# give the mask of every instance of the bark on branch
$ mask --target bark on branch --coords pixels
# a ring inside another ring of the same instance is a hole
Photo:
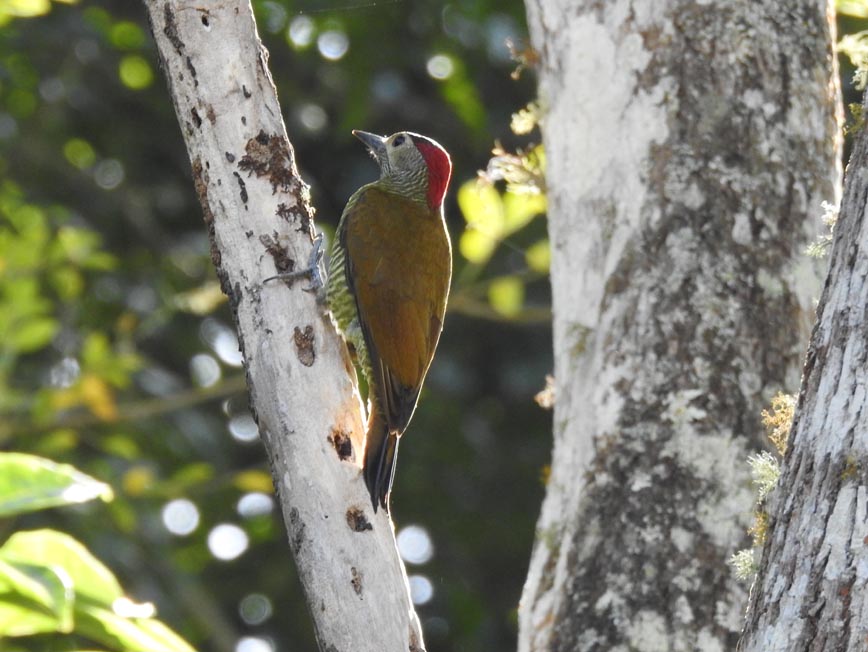
[[[539,62],[551,238],[556,394],[553,462],[519,614],[519,652],[615,650],[731,650],[738,639],[746,596],[725,562],[746,540],[753,499],[746,457],[763,445],[760,412],[775,392],[795,386],[821,277],[803,251],[816,232],[822,201],[835,201],[837,190],[837,97],[831,38],[824,0],[664,0],[528,0],[528,22]]]
[[[250,3],[244,0],[207,3],[178,0],[145,0],[152,29],[192,165],[194,183],[210,234],[212,261],[233,310],[247,374],[250,399],[270,461],[293,553],[313,619],[320,650],[332,652],[398,652],[423,650],[421,629],[409,596],[405,571],[396,547],[391,521],[382,509],[375,517],[359,471],[363,431],[359,399],[352,380],[354,373],[345,348],[314,294],[302,291],[307,282],[262,284],[268,276],[305,267],[312,249],[312,212],[305,184],[299,177],[267,64],[267,53],[259,41]]]
[[[868,221],[868,132],[864,125],[859,130],[847,170],[843,198],[835,230],[830,268],[818,310],[818,317],[804,369],[802,384],[781,477],[768,502],[769,526],[759,570],[751,595],[746,624],[739,649],[748,652],[800,651],[855,652],[868,649],[868,441]]]

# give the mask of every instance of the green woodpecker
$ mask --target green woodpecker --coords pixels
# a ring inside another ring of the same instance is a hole
[[[369,385],[369,413],[364,458],[364,477],[376,512],[379,503],[388,512],[388,501],[394,475],[398,444],[415,410],[421,388],[440,337],[451,279],[452,259],[450,242],[443,215],[443,200],[451,174],[451,162],[448,154],[435,140],[410,132],[399,132],[386,138],[360,130],[352,133],[366,145],[380,166],[380,179],[361,188],[351,196],[341,217],[331,253],[327,293],[330,308]]]

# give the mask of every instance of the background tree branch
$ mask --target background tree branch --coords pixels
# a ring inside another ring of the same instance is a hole
[[[404,569],[396,548],[390,520],[383,511],[374,516],[358,470],[362,428],[359,398],[351,381],[353,370],[344,346],[314,294],[303,291],[304,281],[290,287],[278,282],[263,285],[263,278],[304,267],[311,253],[312,213],[305,184],[300,180],[267,65],[267,53],[260,43],[249,2],[200,3],[177,1],[146,1],[155,40],[192,165],[193,180],[210,234],[212,261],[234,313],[247,373],[250,400],[270,461],[291,546],[322,650],[382,651],[423,649],[421,630],[410,599]]]
[[[768,499],[769,525],[759,570],[752,590],[744,633],[739,648],[745,652],[806,650],[838,652],[864,650],[867,642],[865,614],[868,601],[866,566],[868,562],[868,515],[866,489],[868,482],[868,399],[865,388],[868,383],[868,281],[868,219],[868,134],[863,124],[858,130],[845,181],[844,195],[836,224],[829,272],[818,310],[818,316],[804,368],[803,378],[780,480]]]
[[[546,151],[552,267],[556,396],[553,462],[520,611],[519,651],[624,649],[733,649],[740,631],[747,594],[726,564],[731,554],[745,545],[753,502],[746,456],[764,445],[759,414],[775,392],[796,384],[820,279],[820,268],[803,253],[814,236],[822,202],[837,199],[839,140],[837,80],[825,3],[812,1],[714,2],[577,2],[534,0],[527,2],[530,33],[540,57],[540,102],[546,109],[542,130]]]

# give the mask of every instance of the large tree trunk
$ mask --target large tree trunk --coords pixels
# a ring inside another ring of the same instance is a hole
[[[547,155],[554,319],[556,395],[553,463],[520,612],[520,652],[568,650],[731,650],[742,626],[746,594],[725,562],[746,540],[754,498],[745,457],[763,445],[760,412],[775,390],[795,388],[819,290],[819,269],[802,252],[817,230],[822,201],[837,199],[840,115],[826,0],[597,1],[528,0],[532,41],[540,57],[540,98],[545,111],[543,137]]]
[[[868,650],[868,451],[868,252],[868,133],[862,125],[849,163],[843,200],[835,230],[830,269],[819,307],[818,317],[804,369],[803,380],[780,482],[767,501],[770,515],[765,547],[752,594],[741,649],[748,652],[803,651],[854,652]]]
[[[212,259],[233,310],[244,357],[251,402],[269,458],[295,561],[312,615],[320,650],[332,652],[422,651],[422,637],[388,515],[382,510],[375,517],[359,469],[363,431],[358,396],[351,381],[352,367],[345,348],[315,295],[304,291],[306,280],[289,287],[281,282],[262,283],[268,277],[305,266],[310,255],[312,214],[305,185],[299,177],[267,65],[267,55],[258,38],[250,4],[245,0],[213,2],[146,0],[153,32],[192,164],[194,182],[211,236]]]

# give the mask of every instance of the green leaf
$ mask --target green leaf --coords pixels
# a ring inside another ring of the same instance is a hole
[[[494,187],[473,180],[463,183],[457,194],[457,200],[467,225],[459,240],[459,251],[469,261],[476,264],[483,264],[491,257],[504,234],[504,225],[505,217],[504,204],[500,194]]]
[[[63,300],[68,301],[76,298],[80,296],[84,289],[84,279],[79,271],[72,266],[66,265],[56,269],[51,272],[51,283],[57,293]]]
[[[0,453],[0,517],[4,517],[59,506],[84,502],[99,498],[107,501],[112,499],[112,491],[109,486],[90,477],[65,464],[58,464],[44,458],[20,453]]]
[[[72,630],[74,597],[71,580],[62,568],[9,562],[0,559],[0,636],[23,636],[55,631],[68,632]]]
[[[836,5],[836,11],[838,14],[842,14],[860,18],[868,18],[868,1],[864,0],[837,0]]]
[[[154,79],[153,71],[150,65],[146,59],[138,55],[127,55],[121,59],[119,66],[119,76],[122,83],[129,88],[133,90],[141,90],[146,88],[152,84]]]
[[[530,246],[525,253],[526,261],[529,268],[535,272],[544,273],[548,273],[550,268],[551,258],[550,244],[548,239],[543,239]]]
[[[151,604],[137,604],[124,597],[120,586],[113,574],[80,543],[68,535],[51,530],[38,530],[13,534],[0,550],[0,635],[22,635],[53,631],[64,632],[74,631],[112,649],[121,649],[127,652],[194,652],[188,644],[164,624],[152,618],[154,610]]]
[[[59,329],[59,324],[55,319],[48,317],[37,317],[18,322],[8,335],[5,344],[6,349],[21,353],[30,353],[43,348],[49,344]]]
[[[96,154],[90,143],[83,139],[79,138],[72,138],[67,140],[63,147],[63,152],[64,156],[69,163],[79,169],[84,170],[91,167],[96,161]]]
[[[524,297],[524,283],[518,278],[513,276],[509,276],[493,280],[489,286],[488,295],[490,304],[495,311],[506,317],[514,317],[520,313],[523,305]]]
[[[87,604],[78,613],[79,619],[78,624],[82,633],[113,647],[119,647],[126,652],[196,652],[186,642],[160,621],[149,618],[129,618],[118,614],[114,611],[100,606]]]
[[[461,185],[457,194],[458,205],[467,224],[479,229],[488,231],[491,236],[499,237],[502,232],[505,218],[503,201],[499,192],[491,184],[484,184],[474,180],[470,180]]]
[[[242,491],[253,492],[257,491],[269,494],[273,492],[273,482],[270,474],[264,471],[253,469],[236,472],[232,482],[233,485]]]
[[[459,241],[459,251],[469,262],[477,264],[484,264],[492,255],[498,243],[498,240],[484,233],[469,228],[461,234]]]
[[[214,468],[211,464],[204,462],[195,462],[184,466],[171,477],[166,484],[166,489],[175,493],[187,490],[192,487],[202,484],[212,479],[215,474]]]
[[[503,197],[504,215],[504,235],[512,234],[526,225],[535,217],[546,212],[547,204],[546,196],[539,193],[519,193],[507,191]]]
[[[8,562],[36,566],[49,566],[63,569],[69,577],[78,598],[84,597],[94,604],[109,606],[124,595],[114,575],[80,543],[69,535],[49,529],[18,532],[12,535],[0,549],[0,559]]]
[[[142,47],[146,42],[145,32],[135,23],[128,21],[119,21],[110,27],[109,34],[112,43],[116,48],[124,50],[136,49]]]
[[[19,18],[40,16],[49,12],[51,6],[49,0],[0,0],[0,21],[7,16],[17,17]]]

